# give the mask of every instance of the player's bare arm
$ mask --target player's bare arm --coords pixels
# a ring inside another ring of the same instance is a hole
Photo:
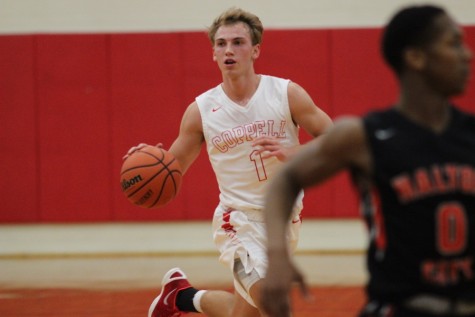
[[[331,118],[321,109],[315,104],[310,96],[303,87],[293,82],[290,82],[288,88],[289,107],[294,123],[302,128],[310,135],[316,137],[323,134],[332,124]]]
[[[368,150],[361,120],[354,118],[349,118],[341,120],[323,136],[310,142],[291,159],[275,179],[271,183],[266,200],[266,207],[265,212],[268,237],[268,251],[269,265],[266,278],[263,283],[263,296],[262,301],[266,311],[270,316],[285,317],[290,317],[290,309],[288,296],[291,288],[295,282],[306,296],[307,285],[303,276],[290,257],[285,238],[285,234],[295,199],[301,189],[324,181],[345,168],[351,168],[360,172],[366,176],[369,171],[370,157]],[[272,192],[279,192],[278,196],[273,196]]]
[[[287,163],[270,185],[267,197],[265,215],[273,215],[267,219],[269,227],[268,231],[270,238],[268,248],[270,252],[277,250],[285,253],[285,235],[281,235],[288,222],[294,202],[300,190],[322,182],[346,168],[350,168],[366,175],[369,173],[370,157],[361,120],[356,118],[341,119],[321,138],[312,140]],[[276,191],[286,194],[277,196],[271,194]]]
[[[179,135],[173,143],[169,150],[175,157],[179,161],[183,174],[185,174],[189,167],[195,160],[199,154],[201,149],[201,146],[204,140],[200,113],[196,102],[189,105],[184,114],[180,126]]]
[[[290,112],[294,122],[293,123],[303,128],[311,136],[316,137],[324,133],[332,124],[331,118],[315,104],[307,92],[300,86],[291,81],[288,86],[288,95]],[[253,144],[261,153],[263,158],[267,158],[273,156],[277,157],[280,161],[285,161],[292,157],[299,147],[289,148],[283,147],[278,139],[268,136],[257,137]]]
[[[344,169],[349,169],[357,171],[360,174],[368,175],[370,171],[370,157],[362,122],[359,118],[347,117],[339,120],[328,132],[320,138],[312,141],[308,146],[303,149],[302,154],[298,153],[292,161],[286,168],[293,179],[291,181],[300,188],[306,188],[322,182]]]

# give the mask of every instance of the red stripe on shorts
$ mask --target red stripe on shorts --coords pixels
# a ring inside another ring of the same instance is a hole
[[[230,222],[231,212],[235,211],[233,210],[235,209],[229,208],[223,213],[223,222],[224,222],[221,226],[225,231],[229,233],[230,232],[235,233],[236,231],[233,226]]]

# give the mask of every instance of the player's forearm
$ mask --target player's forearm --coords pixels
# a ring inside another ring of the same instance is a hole
[[[285,169],[272,181],[269,187],[268,193],[266,197],[266,206],[264,211],[266,222],[268,238],[268,246],[269,250],[282,250],[286,245],[286,232],[291,216],[294,204],[300,190],[296,184],[292,181],[290,176]]]

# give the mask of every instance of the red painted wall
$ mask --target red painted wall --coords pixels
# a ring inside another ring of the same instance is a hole
[[[50,35],[24,35],[0,36],[0,147],[2,180],[0,184],[0,222],[79,222],[189,220],[210,219],[218,199],[217,186],[204,150],[193,167],[188,171],[177,199],[162,209],[148,210],[133,206],[125,198],[120,190],[119,175],[122,158],[128,148],[140,142],[152,144],[162,141],[167,149],[176,136],[182,114],[195,96],[220,83],[220,74],[212,59],[211,47],[204,32],[178,33]],[[379,29],[336,29],[332,30],[268,30],[265,35],[261,57],[255,65],[258,72],[292,79],[307,89],[318,105],[334,118],[344,114],[364,114],[367,110],[388,106],[396,97],[396,83],[379,56]],[[307,191],[304,216],[309,217],[354,217],[358,216],[358,205],[345,173],[320,187]],[[472,81],[467,94],[455,101],[471,112],[475,103],[475,85]],[[466,27],[466,36],[471,47],[475,49],[475,27]]]

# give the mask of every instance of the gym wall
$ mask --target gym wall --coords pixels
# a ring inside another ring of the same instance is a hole
[[[130,147],[141,142],[152,144],[162,142],[167,149],[176,136],[183,112],[198,94],[220,83],[220,74],[211,57],[211,48],[205,29],[215,16],[233,4],[225,0],[207,10],[214,2],[185,1],[186,12],[165,1],[135,1],[133,10],[124,4],[129,1],[117,1],[118,6],[111,6],[109,1],[81,1],[81,6],[63,1],[23,1],[21,6],[17,2],[1,0],[4,9],[0,24],[0,146],[2,180],[0,184],[0,223],[202,220],[210,219],[218,200],[217,186],[204,149],[197,161],[187,173],[178,197],[163,209],[147,210],[131,205],[122,194],[119,182],[119,173],[123,156]],[[256,63],[257,72],[291,79],[305,88],[319,106],[335,119],[348,114],[360,115],[369,110],[389,106],[396,98],[397,87],[392,75],[379,56],[379,40],[381,28],[389,14],[406,1],[395,1],[389,6],[377,1],[356,1],[341,11],[335,1],[303,1],[299,7],[289,8],[287,2],[263,1],[258,4],[244,0],[238,5],[259,15],[266,27],[261,56]],[[336,178],[306,193],[304,218],[358,217],[358,203],[349,183],[347,174],[343,173]],[[470,46],[475,49],[475,22],[465,12],[475,7],[470,1],[444,1],[448,9],[453,8],[455,17],[462,22]],[[464,109],[474,111],[475,85],[472,79],[467,94],[454,101]]]

